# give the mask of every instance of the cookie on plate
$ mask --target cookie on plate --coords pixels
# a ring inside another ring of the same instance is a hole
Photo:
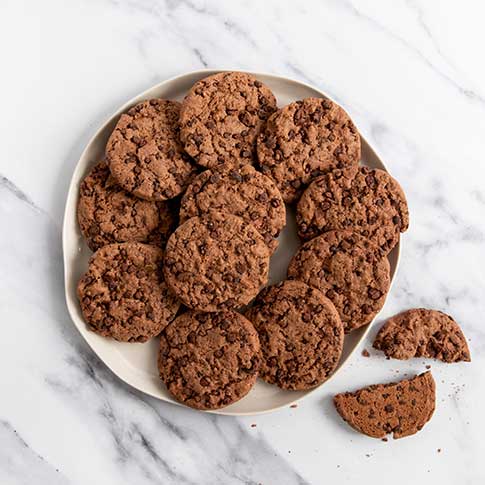
[[[179,218],[178,215],[180,208],[180,197],[176,198],[165,201],[156,202],[159,213],[159,223],[155,229],[148,235],[146,243],[158,246],[164,249],[170,236],[178,225]]]
[[[267,281],[269,268],[269,250],[263,238],[254,227],[235,215],[211,210],[200,217],[193,217],[177,228],[167,242],[164,270],[167,283],[176,296],[189,308],[204,311],[213,311],[239,308],[249,303]]]
[[[278,248],[276,239],[286,222],[286,212],[284,203],[278,190],[272,180],[257,171],[250,164],[239,167],[225,166],[215,169],[207,170],[195,178],[183,196],[181,204],[180,217],[181,223],[191,217],[202,215],[211,209],[236,215],[241,217],[253,225],[264,238],[271,252]]]
[[[224,72],[210,76],[199,81],[193,86],[183,101],[180,115],[181,139],[188,154],[195,158],[200,165],[209,168],[226,163],[235,165],[252,164],[255,148],[255,141],[263,123],[276,109],[276,100],[269,88],[250,74],[238,72]]]
[[[381,256],[379,248],[362,236],[351,231],[331,231],[309,241],[300,248],[291,261],[288,270],[288,278],[302,281],[309,285],[322,291],[334,304],[344,325],[346,333],[369,323],[380,310],[384,304],[386,296],[390,286],[390,267],[387,258]]]
[[[334,403],[338,412],[345,421],[356,430],[371,437],[382,438],[392,432],[394,439],[412,435],[419,431],[431,418],[435,408],[435,383],[430,371],[426,372],[411,379],[404,380],[394,383],[373,385],[354,392],[345,392],[334,397]]]
[[[294,102],[279,110],[269,118],[264,129],[257,139],[257,152],[259,163],[264,174],[272,178],[280,190],[285,201],[289,203],[298,199],[304,189],[313,179],[333,169],[344,169],[352,172],[356,172],[361,153],[360,137],[355,126],[347,114],[340,106],[325,98],[309,98]]]
[[[159,247],[138,243],[116,243],[104,246],[94,253],[90,260],[88,270],[80,279],[77,290],[83,316],[89,329],[103,336],[126,342],[143,342],[159,334],[170,321],[174,319],[180,304],[170,293],[163,279],[162,267],[163,250]]]
[[[78,222],[82,233],[90,249],[94,251],[103,246],[111,243],[132,241],[145,242],[155,238],[161,243],[167,240],[169,234],[173,228],[174,218],[171,211],[166,202],[155,203],[137,198],[125,191],[114,182],[106,162],[102,161],[96,165],[81,183],[77,212]]]
[[[434,358],[449,363],[463,361],[471,361],[470,352],[464,334],[455,320],[448,315],[439,311],[421,308],[408,310],[389,319],[380,329],[373,343],[374,348],[383,351],[387,357],[405,360],[416,357]]]
[[[106,155],[112,175],[115,179],[124,189],[138,197],[152,201],[160,201],[174,198],[185,189],[196,169],[195,165],[184,151],[180,141],[178,120],[180,109],[180,103],[161,99],[151,99],[140,103],[131,108],[126,114],[122,114],[115,128],[108,141],[106,149]]]
[[[320,291],[310,287],[303,282],[287,280],[271,287],[265,288],[258,296],[246,315],[254,325],[259,334],[262,352],[262,363],[259,376],[267,382],[289,390],[304,390],[312,388],[322,383],[334,372],[341,355],[344,338],[344,328],[334,305]]]
[[[170,393],[180,402],[197,409],[217,409],[228,405],[244,397],[255,383],[260,365],[260,347],[257,333],[251,323],[239,313],[232,311],[209,313],[188,311],[175,319],[165,330],[161,336],[158,366],[161,378]]]
[[[324,232],[332,230],[350,229],[360,233],[382,248],[385,255],[399,242],[400,232],[405,232],[409,225],[409,215],[406,199],[402,189],[396,180],[383,170],[360,167],[355,174],[346,174],[339,170],[333,171],[312,182],[303,194],[297,206],[297,221],[299,236],[306,241]]]

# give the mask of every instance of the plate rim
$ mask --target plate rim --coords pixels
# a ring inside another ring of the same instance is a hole
[[[190,409],[193,409],[175,400],[170,400],[164,397],[140,388],[128,378],[119,374],[106,359],[100,356],[79,326],[74,315],[70,298],[68,283],[68,260],[67,253],[68,223],[70,204],[72,198],[78,196],[73,189],[74,177],[82,161],[93,143],[103,130],[118,117],[141,98],[145,97],[153,90],[187,77],[206,76],[218,73],[235,71],[268,78],[273,78],[271,80],[288,82],[314,91],[320,95],[331,100],[340,106],[340,104],[324,91],[308,83],[289,77],[270,73],[240,69],[215,69],[206,68],[198,70],[190,71],[170,77],[153,85],[129,99],[104,120],[97,128],[86,144],[73,168],[65,201],[62,225],[63,273],[64,279],[64,293],[66,304],[71,321],[91,350],[116,377],[138,391],[164,402]],[[366,337],[382,310],[375,315],[371,322],[366,325],[365,329],[354,348],[340,363],[339,367],[333,372],[331,376],[315,388],[308,390],[302,395],[287,403],[271,407],[265,410],[244,412],[227,410],[224,408],[202,411],[207,413],[232,416],[251,416],[267,414],[289,406],[302,400],[320,389],[345,367],[359,346]],[[394,249],[395,255],[395,269],[391,279],[390,285],[386,300],[392,289],[399,269],[402,249],[402,236]],[[362,144],[380,163],[386,172],[391,175],[386,165],[377,151],[367,140],[360,130],[358,129]]]

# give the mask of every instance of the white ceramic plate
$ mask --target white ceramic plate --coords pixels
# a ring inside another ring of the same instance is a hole
[[[101,337],[88,330],[83,320],[76,294],[77,281],[86,270],[91,253],[84,242],[77,223],[76,210],[80,183],[90,170],[103,156],[106,142],[120,115],[133,105],[143,100],[156,97],[181,100],[193,84],[200,79],[221,71],[201,70],[182,75],[163,82],[149,89],[126,103],[100,128],[88,144],[75,168],[70,185],[67,198],[63,228],[63,243],[66,301],[69,312],[74,323],[92,349],[117,376],[135,388],[159,399],[178,404],[172,398],[158,378],[157,367],[157,356],[158,338],[145,343],[121,343]],[[241,400],[225,408],[213,412],[230,415],[248,415],[269,412],[297,401],[315,390],[294,392],[282,390],[259,380],[248,395]],[[270,87],[275,95],[280,107],[296,100],[308,97],[330,97],[323,92],[303,83],[279,76],[259,73],[251,73]],[[270,283],[274,283],[285,278],[288,263],[299,244],[296,232],[294,214],[289,210],[287,226],[280,236],[280,247],[271,259]],[[334,376],[343,366],[370,328],[370,324],[354,331],[346,337],[342,358]],[[383,162],[362,136],[362,163],[374,168],[386,169]],[[389,255],[392,280],[398,265],[400,249],[399,243]]]

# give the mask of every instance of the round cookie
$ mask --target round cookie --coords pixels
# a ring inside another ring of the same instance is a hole
[[[244,164],[252,164],[255,148],[255,142],[262,125],[276,109],[276,99],[268,87],[249,74],[238,72],[223,72],[198,81],[191,89],[183,101],[180,115],[181,139],[188,154],[195,158],[200,165],[209,168],[226,163],[235,165]]]
[[[257,152],[259,163],[263,172],[274,180],[287,204],[297,200],[303,190],[313,179],[333,169],[345,169],[354,172],[357,168],[361,152],[360,137],[355,126],[345,111],[339,106],[328,99],[320,98],[309,98],[294,102],[281,109],[269,118],[264,129],[257,139]]]
[[[217,409],[228,405],[244,397],[255,383],[261,361],[260,356],[260,346],[257,332],[249,321],[239,313],[232,311],[226,311],[214,313],[207,313],[188,311],[175,319],[165,330],[161,336],[158,364],[160,375],[168,390],[178,401],[197,409]]]
[[[174,198],[184,190],[195,170],[195,166],[183,149],[180,141],[178,120],[180,109],[180,103],[161,99],[151,99],[140,103],[130,109],[126,114],[122,114],[106,145],[106,154],[111,172],[116,181],[127,191],[143,199],[154,201],[159,201]]]
[[[169,237],[178,225],[178,215],[180,204],[180,198],[157,202],[156,204],[159,211],[159,224],[147,237],[146,243],[165,248],[167,242]]]
[[[163,249],[153,246],[134,242],[106,245],[97,251],[90,259],[88,270],[79,281],[77,291],[82,312],[89,329],[103,336],[126,342],[143,342],[159,334],[170,321],[174,319],[180,304],[170,293],[162,275]]]
[[[254,304],[247,312],[248,319],[252,321],[260,337],[262,356],[262,363],[259,376],[267,382],[289,390],[304,390],[312,388],[320,384],[328,378],[336,368],[342,352],[344,337],[344,328],[337,311],[331,301],[319,291],[299,281],[286,280],[274,286],[266,288],[258,295]]]
[[[193,217],[177,228],[167,243],[164,269],[166,282],[174,293],[187,307],[203,311],[213,311],[238,308],[249,303],[267,281],[269,268],[269,250],[263,238],[253,226],[247,223],[240,217],[212,210],[200,217]]]
[[[382,249],[385,255],[398,243],[400,232],[407,231],[409,224],[409,215],[406,199],[403,191],[397,181],[386,172],[378,169],[371,169],[367,167],[360,167],[355,174],[344,174],[339,170],[333,171],[312,182],[303,194],[298,204],[297,211],[297,222],[299,234],[302,239],[308,240],[324,232],[332,230],[351,229],[369,238]]]
[[[362,236],[350,231],[331,231],[313,239],[302,246],[291,261],[288,270],[288,278],[302,281],[324,293],[336,307],[347,333],[370,322],[383,306],[390,286],[390,266],[386,257],[382,257],[379,248]]]
[[[224,166],[217,169],[207,170],[198,176],[188,188],[183,197],[181,204],[180,217],[181,223],[191,217],[202,215],[211,209],[236,215],[241,217],[247,222],[252,224],[264,238],[271,251],[277,250],[277,241],[275,240],[286,223],[286,212],[284,203],[278,190],[272,181],[256,170],[250,164],[239,167]]]
[[[81,183],[77,212],[79,226],[90,249],[94,251],[105,245],[116,242],[136,241],[141,242],[156,240],[160,243],[167,240],[175,221],[170,209],[166,202],[155,203],[139,199],[131,195],[114,182],[107,164],[103,161],[96,165]]]

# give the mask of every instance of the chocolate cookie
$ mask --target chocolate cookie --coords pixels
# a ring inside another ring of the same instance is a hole
[[[177,102],[159,99],[152,99],[138,104],[121,116],[107,143],[106,154],[111,172],[116,181],[127,191],[143,199],[154,201],[159,201],[174,198],[184,190],[195,170],[195,166],[188,155],[184,152],[180,141],[178,119],[181,105]]]
[[[194,180],[185,193],[181,203],[180,218],[182,222],[191,217],[202,215],[210,209],[237,215],[253,225],[264,238],[271,251],[277,249],[277,241],[275,240],[286,223],[286,212],[284,203],[278,190],[272,181],[249,165],[239,167],[223,166],[219,168],[205,171]]]
[[[139,243],[108,244],[98,250],[90,259],[88,270],[80,279],[77,290],[82,313],[89,329],[103,336],[126,342],[143,342],[159,334],[175,316],[180,304],[170,293],[163,279],[161,266],[163,254],[162,248]]]
[[[263,123],[276,109],[276,100],[269,88],[249,74],[237,72],[222,72],[197,81],[183,101],[180,115],[181,139],[188,154],[195,158],[200,165],[209,168],[226,163],[235,165],[252,164],[255,147],[255,141]]]
[[[189,311],[176,318],[165,330],[161,336],[158,364],[160,375],[168,390],[178,401],[197,409],[217,409],[228,405],[242,398],[250,391],[256,380],[261,361],[260,356],[260,346],[257,333],[251,323],[239,313],[232,311],[226,311],[214,313],[206,313]]]
[[[360,233],[374,242],[387,254],[398,242],[400,233],[408,230],[409,220],[408,208],[405,196],[398,182],[387,173],[381,170],[362,167],[351,177],[340,170],[333,171],[312,182],[303,194],[298,204],[297,211],[297,222],[300,238],[308,240],[324,232],[332,230],[349,229]]]
[[[267,282],[269,267],[269,250],[263,238],[253,226],[247,223],[240,217],[211,210],[205,215],[189,219],[174,232],[167,243],[164,271],[167,283],[180,300],[189,308],[205,311],[212,311],[242,307],[256,296],[261,286]]]
[[[167,242],[169,237],[178,225],[179,220],[178,215],[180,207],[180,198],[157,202],[156,203],[159,213],[159,223],[155,229],[148,235],[146,242],[150,244],[165,248]]]
[[[308,98],[290,104],[278,111],[269,118],[264,129],[257,139],[257,151],[259,163],[264,174],[272,178],[280,190],[285,201],[289,203],[298,199],[306,185],[322,174],[334,169],[347,169],[351,172],[355,172],[361,155],[360,137],[355,126],[345,111],[330,100],[321,98]]]
[[[386,296],[390,286],[390,267],[387,258],[381,256],[379,248],[362,236],[350,231],[330,231],[306,243],[300,248],[291,261],[288,270],[288,278],[300,280],[321,291],[331,300],[336,307],[347,333],[370,322],[380,310],[384,304]]]
[[[131,195],[114,182],[107,164],[103,161],[96,165],[81,183],[77,214],[80,228],[90,249],[94,251],[109,243],[133,241],[144,242],[156,239],[161,243],[167,240],[169,234],[173,228],[174,218],[166,202],[156,203],[142,200]]]
[[[373,343],[374,348],[381,350],[389,357],[404,360],[414,357],[424,357],[438,359],[448,363],[471,360],[470,354],[466,340],[458,324],[448,315],[439,311],[420,308],[422,309],[412,309],[401,313],[389,319],[380,329]]]
[[[288,280],[271,287],[265,288],[258,296],[253,306],[247,311],[247,316],[255,326],[260,338],[262,353],[262,364],[259,376],[267,382],[288,390],[304,390],[312,388],[320,384],[328,378],[336,368],[343,348],[344,330],[339,316],[333,304],[319,291],[299,281]]]
[[[426,372],[411,379],[394,383],[373,385],[356,391],[339,394],[334,397],[334,403],[338,412],[347,423],[358,431],[372,437],[381,438],[392,432],[395,439],[415,434],[430,420],[435,408],[435,383],[430,371]]]

